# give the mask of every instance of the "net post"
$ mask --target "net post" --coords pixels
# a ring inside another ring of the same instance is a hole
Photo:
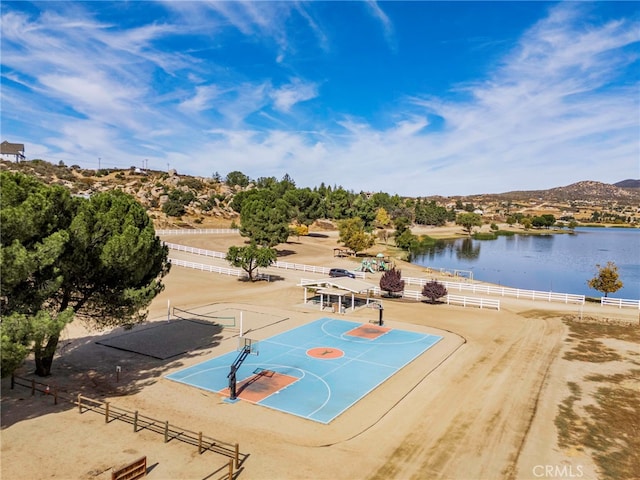
[[[202,432],[199,432],[198,437],[198,454],[201,454],[202,452]]]
[[[164,437],[164,443],[166,443],[169,441],[168,438],[169,424],[168,419],[166,422],[165,420]]]
[[[229,480],[233,480],[233,461],[234,460],[230,459],[228,464],[229,466],[228,478]]]
[[[109,402],[105,402],[105,423],[108,423],[109,421]]]
[[[134,433],[137,432],[138,420],[138,413],[137,409],[134,413],[134,417],[133,428]]]
[[[237,442],[235,445],[235,450],[234,455],[235,465],[236,469],[239,468],[239,445]]]
[[[82,408],[81,399],[82,398],[81,394],[78,394],[77,397],[77,402],[79,410],[79,413],[82,413],[81,406]]]

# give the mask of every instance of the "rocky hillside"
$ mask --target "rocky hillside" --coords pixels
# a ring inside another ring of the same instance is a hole
[[[640,190],[635,188],[623,187],[618,186],[595,181],[582,181],[566,186],[553,188],[546,190],[522,191],[516,191],[498,194],[504,200],[519,200],[538,199],[546,201],[567,202],[577,201],[582,202],[614,202],[627,205],[640,204]],[[624,182],[633,182],[629,180]]]
[[[180,175],[174,170],[167,172],[134,170],[102,171],[84,170],[77,167],[67,167],[63,165],[55,165],[39,160],[26,162],[16,163],[4,161],[0,162],[0,168],[4,170],[18,171],[35,176],[46,183],[62,185],[70,190],[74,195],[87,197],[94,193],[114,189],[119,189],[137,198],[147,209],[157,228],[187,227],[200,228],[225,228],[230,226],[233,221],[238,219],[238,214],[229,206],[239,187],[231,187],[218,180]],[[177,217],[164,214],[164,206],[169,202],[175,202],[178,207],[181,203],[185,213]]]

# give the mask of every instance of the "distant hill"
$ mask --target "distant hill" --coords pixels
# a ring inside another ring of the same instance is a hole
[[[640,179],[628,179],[621,181],[614,184],[614,186],[616,186],[620,188],[631,188],[636,189],[640,188]]]
[[[521,191],[513,191],[500,194],[496,196],[503,199],[517,200],[538,199],[546,201],[553,201],[566,202],[575,201],[590,202],[613,201],[625,204],[640,203],[640,190],[635,187],[631,187],[615,185],[594,181],[582,181],[570,185],[543,190]],[[627,180],[618,183],[636,182],[640,183],[640,180]]]
[[[84,170],[76,166],[68,167],[63,164],[55,165],[40,159],[18,163],[1,160],[0,170],[21,171],[35,176],[47,183],[66,186],[75,195],[87,197],[94,193],[117,188],[136,197],[147,210],[158,228],[190,227],[195,228],[224,228],[240,219],[232,207],[234,197],[238,192],[253,188],[253,184],[243,187],[228,185],[221,179],[180,175],[174,170],[169,172],[155,171],[141,171],[135,168],[105,171]],[[454,198],[474,204],[488,214],[501,218],[506,203],[520,204],[513,209],[530,214],[548,213],[563,214],[570,212],[581,219],[590,220],[592,213],[597,210],[600,215],[607,212],[614,216],[622,214],[625,218],[637,215],[640,204],[640,180],[627,179],[614,185],[595,181],[582,181],[570,185],[543,190],[513,191],[503,193],[448,197],[435,196],[426,198],[431,199],[442,205],[450,205]],[[178,190],[192,199],[184,205],[184,213],[179,216],[170,215],[164,205],[171,201],[170,196]]]

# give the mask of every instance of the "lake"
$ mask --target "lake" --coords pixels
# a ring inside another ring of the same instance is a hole
[[[417,265],[438,269],[472,271],[474,279],[514,288],[586,295],[600,298],[601,293],[588,287],[587,281],[597,275],[597,264],[604,265],[609,261],[616,263],[623,288],[608,295],[613,298],[640,299],[640,229],[624,228],[576,228],[574,234],[562,233],[543,235],[528,235],[500,236],[495,240],[477,240],[469,238],[438,241],[437,245],[412,256],[411,261]]]

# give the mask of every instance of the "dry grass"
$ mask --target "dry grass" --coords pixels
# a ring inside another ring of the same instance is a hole
[[[569,360],[573,360],[597,363],[621,360],[622,358],[617,351],[606,346],[601,341],[590,339],[581,339],[573,348],[565,353],[564,359]]]
[[[640,392],[638,388],[640,381],[640,369],[630,369],[623,373],[586,375],[582,380],[585,382],[598,384],[589,396],[584,396],[578,383],[572,382],[567,383],[571,393],[561,404],[555,422],[558,432],[558,443],[560,447],[589,451],[599,470],[600,478],[613,480],[638,479],[640,470]],[[600,339],[608,338],[638,343],[640,339],[640,331],[637,327],[607,324],[573,322],[565,320],[570,330],[568,341],[573,347],[565,353],[565,360],[598,363],[613,361],[627,361],[629,366],[635,365],[630,360],[634,352],[623,352],[607,347]],[[584,406],[577,405],[582,399]]]
[[[575,402],[579,401],[581,397],[581,391],[579,386],[575,383],[569,381],[568,385],[572,394],[564,400],[559,407],[559,413],[556,417],[555,424],[558,430],[558,442],[560,447],[565,448],[569,448],[574,447],[579,450],[582,450],[579,440],[584,435],[584,429],[581,424],[579,416],[575,413],[574,408]]]

